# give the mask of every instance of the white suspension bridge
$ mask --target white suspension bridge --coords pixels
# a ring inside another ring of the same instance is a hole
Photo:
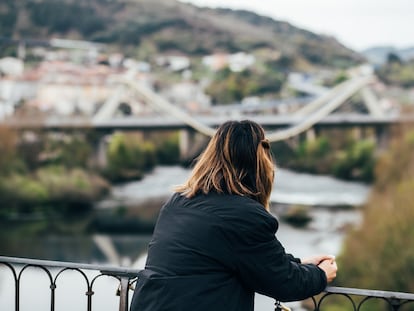
[[[361,92],[365,103],[371,117],[380,119],[386,117],[375,96],[369,88],[369,85],[375,82],[375,77],[371,72],[367,72],[360,67],[349,72],[352,78],[328,90],[302,108],[290,115],[275,116],[271,117],[275,123],[279,122],[282,117],[285,123],[289,123],[290,127],[267,134],[268,139],[272,142],[283,140],[293,137],[305,132],[324,119],[356,93]],[[174,105],[158,94],[148,86],[133,80],[132,74],[124,77],[120,82],[117,89],[114,93],[94,116],[91,122],[91,126],[98,127],[111,124],[111,119],[119,105],[122,94],[125,94],[127,88],[134,91],[136,95],[154,108],[162,112],[201,133],[207,136],[212,136],[215,132],[215,127],[208,124],[212,122],[207,118],[196,117]],[[221,120],[223,117],[214,116],[213,120]],[[147,121],[156,125],[156,119]],[[263,120],[263,116],[254,118]],[[242,119],[247,117],[240,116]],[[137,103],[132,102],[132,105]],[[299,88],[302,86],[295,86]]]

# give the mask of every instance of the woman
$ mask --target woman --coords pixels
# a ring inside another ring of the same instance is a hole
[[[250,311],[254,310],[254,296],[255,292],[283,301],[301,300],[320,293],[336,275],[336,264],[333,257],[326,255],[316,256],[302,260],[287,254],[275,235],[278,228],[278,222],[269,212],[269,201],[274,179],[274,167],[269,144],[265,137],[263,128],[254,122],[246,121],[229,121],[220,126],[196,164],[191,175],[185,184],[180,186],[161,210],[148,251],[148,256],[145,268],[139,275],[131,305],[131,311],[183,310]]]

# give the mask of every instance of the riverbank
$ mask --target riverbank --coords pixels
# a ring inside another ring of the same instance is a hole
[[[104,197],[110,190],[110,185],[107,181],[96,174],[85,170],[76,168],[68,169],[66,167],[56,165],[38,169],[30,174],[14,173],[0,177],[0,219],[10,219],[45,218],[64,217],[70,215],[81,214],[92,209],[94,202]]]
[[[47,215],[40,213],[3,219],[4,227],[10,227],[8,232],[4,232],[5,235],[14,234],[19,235],[19,233],[35,235],[55,234],[62,235],[78,233],[83,234],[151,234],[162,205],[172,193],[174,185],[184,182],[190,173],[190,169],[179,166],[158,166],[141,180],[123,183],[113,186],[106,196],[102,199],[95,201],[91,208],[85,211],[67,215],[55,213]],[[363,204],[369,195],[370,187],[361,183],[343,181],[331,177],[301,173],[279,168],[276,175],[276,180],[271,198],[273,211],[281,220],[289,222],[294,225],[305,226],[313,220],[312,211],[324,208],[335,209],[347,209]],[[294,216],[284,217],[293,210]]]

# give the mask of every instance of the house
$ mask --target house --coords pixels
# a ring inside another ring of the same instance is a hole
[[[255,58],[253,55],[242,52],[231,54],[218,53],[211,55],[203,57],[202,62],[208,68],[213,71],[218,71],[227,67],[234,72],[240,72],[250,67],[255,64]]]

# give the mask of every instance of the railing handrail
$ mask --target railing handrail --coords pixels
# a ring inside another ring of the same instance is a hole
[[[414,302],[414,294],[412,293],[400,292],[380,290],[366,289],[354,288],[344,287],[328,286],[324,291],[328,293],[337,294],[344,294],[351,295],[366,296],[378,298],[394,299],[413,300]]]
[[[54,267],[59,268],[81,269],[90,270],[94,270],[99,271],[103,273],[108,274],[124,275],[134,277],[142,270],[124,267],[115,266],[99,264],[90,264],[69,262],[59,261],[55,261],[39,259],[35,259],[20,257],[14,257],[0,256],[0,262],[5,262],[15,264],[38,266]]]

